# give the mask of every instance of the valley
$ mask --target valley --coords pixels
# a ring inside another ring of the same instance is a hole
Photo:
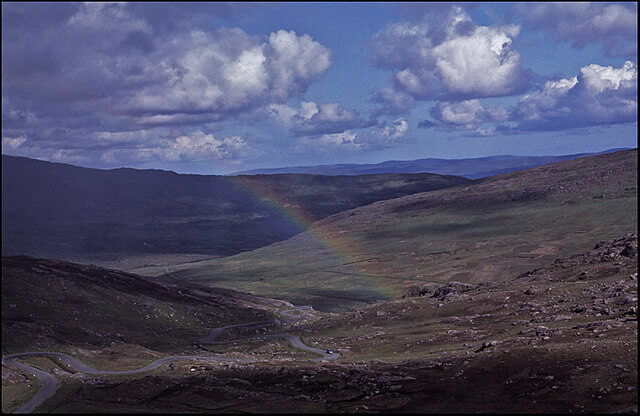
[[[2,256],[2,284],[3,412],[300,412],[319,413],[560,412],[564,413],[633,412],[637,410],[637,155],[636,149],[556,163],[374,203],[325,216],[294,237],[252,251],[213,259],[177,257],[177,263],[148,266],[133,255],[130,271],[28,256]]]
[[[213,260],[173,265],[172,273],[187,281],[208,285],[248,291],[266,296],[281,296],[296,304],[311,305],[316,309],[329,312],[342,311],[354,306],[401,296],[411,285],[424,284],[434,287],[453,280],[471,283],[503,281],[560,257],[582,252],[598,240],[626,233],[637,229],[637,177],[629,172],[637,172],[637,150],[630,150],[567,161],[487,178],[452,188],[402,197],[339,213],[314,223],[310,229],[287,240],[249,252]],[[161,276],[166,272],[163,267],[133,269],[142,275]]]
[[[295,174],[244,176],[186,175],[167,171],[126,169],[101,170],[2,155],[2,255],[21,254],[129,269],[146,265],[164,265],[182,261],[209,259],[258,248],[290,237],[302,231],[315,221],[344,210],[391,198],[468,183],[469,179],[456,176],[429,174],[389,174],[350,176],[330,176]]]
[[[2,111],[1,204],[2,414],[638,414],[638,135],[637,2],[30,2],[2,1]]]

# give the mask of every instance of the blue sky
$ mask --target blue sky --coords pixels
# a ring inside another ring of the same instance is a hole
[[[432,157],[461,158],[503,154],[536,155],[565,154],[637,146],[637,5],[633,3],[224,3],[2,3],[2,153],[100,168],[127,167],[167,169],[186,173],[223,174],[251,168],[340,163],[364,163]]]

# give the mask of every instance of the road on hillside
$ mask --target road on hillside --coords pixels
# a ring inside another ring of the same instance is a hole
[[[34,375],[41,381],[43,385],[30,400],[13,413],[30,413],[43,402],[50,397],[54,395],[57,390],[59,384],[56,378],[52,375],[36,368],[32,367],[13,361],[13,359],[20,355],[14,355],[12,356],[4,357],[2,361],[7,364],[12,365],[21,369],[26,372]]]
[[[1,359],[3,363],[17,367],[35,376],[43,383],[43,387],[26,403],[13,413],[30,413],[43,403],[47,399],[54,395],[58,388],[59,382],[54,376],[37,368],[17,362],[15,359],[39,356],[58,358],[75,370],[85,374],[98,375],[124,375],[141,373],[155,369],[166,363],[181,360],[194,360],[251,363],[259,360],[235,358],[198,356],[172,356],[159,359],[139,369],[116,371],[110,371],[94,369],[71,356],[63,353],[53,352],[29,352],[9,355]],[[324,350],[305,345],[297,335],[283,334],[271,334],[244,339],[265,338],[283,338],[288,340],[292,346],[323,356],[311,361],[321,361],[339,358],[339,353],[329,353]],[[214,339],[221,331],[230,328],[255,325],[274,322],[272,321],[259,321],[249,323],[232,325],[213,329],[203,342],[216,343]],[[232,342],[232,340],[224,342]]]

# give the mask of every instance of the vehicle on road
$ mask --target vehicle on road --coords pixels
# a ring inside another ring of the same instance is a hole
[[[330,354],[334,354],[334,351],[329,349],[325,351],[327,352],[326,353]]]

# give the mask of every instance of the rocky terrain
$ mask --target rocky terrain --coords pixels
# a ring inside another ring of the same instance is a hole
[[[146,376],[127,380],[116,380],[103,377],[77,377],[42,409],[57,412],[91,411],[258,412],[335,412],[436,413],[440,412],[633,413],[637,410],[637,232],[595,243],[592,250],[555,261],[500,283],[467,284],[452,282],[436,288],[414,287],[403,298],[371,305],[346,313],[292,326],[308,343],[334,347],[342,355],[337,361],[311,365],[300,355],[283,355],[267,363],[184,363]],[[256,348],[279,349],[268,341],[240,341],[220,346],[225,353]]]
[[[289,303],[223,289],[204,288],[194,285],[155,281],[139,276],[119,271],[52,260],[37,259],[25,256],[11,256],[2,258],[2,347],[4,353],[9,353],[71,346],[96,349],[118,344],[138,345],[162,351],[169,351],[189,346],[211,327],[271,319],[276,311]]]

